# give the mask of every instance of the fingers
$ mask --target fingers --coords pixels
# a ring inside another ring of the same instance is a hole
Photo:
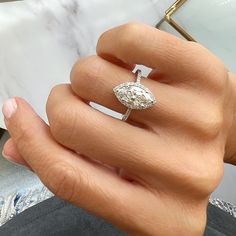
[[[195,87],[198,85],[195,80],[209,83],[208,88],[214,86],[217,77],[221,82],[223,73],[222,70],[223,63],[213,55],[206,49],[196,43],[184,41],[172,35],[141,23],[129,23],[110,30],[104,33],[100,38],[97,45],[97,54],[102,57],[115,57],[128,64],[141,64],[154,69],[159,69],[166,78],[162,81],[168,81],[168,83],[183,83],[181,82],[189,83]],[[213,76],[211,72],[215,70],[215,76]]]
[[[77,95],[86,100],[95,102],[102,105],[121,113],[125,113],[127,109],[124,105],[120,103],[113,92],[113,88],[122,83],[135,80],[135,74],[128,70],[120,67],[109,62],[97,56],[93,56],[79,61],[74,67],[71,74],[71,86],[73,90]],[[150,108],[145,111],[147,112],[133,111],[130,118],[135,120],[141,122],[148,119],[154,108]],[[157,92],[158,89],[158,94],[164,93],[162,85],[158,86],[151,80],[147,81],[145,80],[144,84],[153,92]]]
[[[148,26],[140,23],[128,23],[130,24],[123,25],[110,30],[104,33],[100,38],[97,45],[97,51],[98,55],[103,56],[107,56],[107,55],[115,57],[129,64],[140,64],[145,65],[151,68],[159,68],[163,71],[168,72],[179,70],[176,67],[176,63],[184,60],[183,56],[187,53],[187,43],[171,35],[161,31],[153,27]]]
[[[27,162],[22,158],[17,149],[16,146],[13,141],[11,137],[10,140],[9,138],[5,144],[4,143],[3,151],[2,153],[5,158],[10,161],[21,165],[26,166],[30,169],[31,169]]]
[[[180,173],[183,168],[187,168],[190,162],[189,156],[187,155],[173,157],[173,153],[180,153],[181,145],[184,146],[187,135],[184,131],[184,124],[177,124],[173,122],[169,127],[161,125],[156,128],[155,133],[142,128],[139,128],[106,115],[94,109],[85,103],[78,97],[74,94],[69,85],[61,85],[55,87],[50,94],[47,106],[47,113],[50,125],[50,129],[53,136],[56,141],[64,146],[89,158],[119,169],[123,169],[129,173],[139,173],[139,176],[149,176],[153,175],[158,176],[158,180],[155,178],[152,184],[160,187],[173,185],[173,178],[176,182],[179,175],[183,178]],[[173,129],[176,135],[173,138]],[[194,147],[194,139],[191,146]],[[188,121],[192,122],[191,116]]]
[[[121,179],[112,171],[95,163],[89,162],[72,152],[64,148],[52,139],[48,126],[39,118],[28,104],[21,99],[17,98],[9,100],[4,106],[5,120],[7,127],[19,153],[38,175],[45,185],[53,192],[60,197],[84,208],[91,212],[119,225],[123,228],[125,223],[120,220],[124,218],[127,210],[135,215],[135,208],[131,209],[130,199],[135,202],[138,207],[140,201],[141,195],[147,197],[141,187],[135,186]],[[111,207],[112,205],[112,211],[116,211],[116,214],[111,214]],[[138,196],[134,200],[132,196]],[[10,102],[10,109],[8,108]]]
[[[207,114],[209,109],[204,106],[206,98],[202,95],[199,99],[199,91],[195,92],[186,88],[177,87],[149,79],[144,78],[141,83],[150,89],[158,101],[153,107],[145,110],[132,110],[129,119],[129,123],[135,122],[138,125],[143,125],[143,127],[152,128],[158,126],[162,126],[172,129],[176,127],[176,123],[192,127],[197,123],[196,120],[200,111]],[[97,56],[92,56],[79,61],[74,67],[71,74],[71,86],[74,93],[83,99],[89,101],[93,101],[120,113],[125,113],[126,107],[120,103],[113,92],[114,87],[122,83],[129,81],[134,81],[135,77],[134,73],[111,63]],[[156,77],[158,72],[153,71],[150,75]],[[191,105],[195,103],[194,107]],[[197,100],[200,104],[196,103]]]
[[[152,133],[140,128],[135,127],[129,124],[113,118],[98,111],[89,106],[77,97],[73,93],[69,85],[61,85],[54,88],[49,97],[47,105],[47,113],[53,137],[60,143],[65,146],[93,159],[98,160],[111,166],[130,169],[136,168],[137,170],[144,171],[150,160],[144,158],[147,146],[152,145],[158,145],[156,141],[156,136]],[[145,141],[143,138],[145,135]]]

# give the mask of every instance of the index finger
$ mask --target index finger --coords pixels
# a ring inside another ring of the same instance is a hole
[[[224,74],[224,64],[216,57],[205,48],[199,44],[194,42],[185,41],[174,36],[150,26],[145,25],[141,23],[128,23],[105,32],[100,38],[97,45],[97,54],[102,57],[112,57],[122,61],[128,64],[141,64],[153,69],[157,69],[169,83],[188,84],[195,88],[199,83],[202,89],[201,82],[205,84],[207,79],[210,82],[208,87],[212,87],[217,79],[221,81]],[[212,73],[214,70],[214,76]]]

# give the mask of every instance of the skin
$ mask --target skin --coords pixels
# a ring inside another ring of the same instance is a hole
[[[130,23],[107,31],[100,38],[97,45],[97,55],[79,60],[72,69],[70,84],[59,85],[53,88],[47,102],[47,113],[50,126],[46,125],[23,99],[16,98],[17,110],[11,117],[4,119],[11,136],[4,147],[3,153],[8,159],[27,166],[35,172],[49,189],[58,196],[93,213],[111,222],[131,235],[203,235],[206,223],[206,212],[209,196],[219,184],[223,175],[223,162],[236,163],[235,150],[236,138],[233,134],[235,127],[235,75],[231,74],[220,60],[199,44],[184,41],[151,27],[138,23]],[[155,106],[144,111],[133,111],[126,123],[101,113],[89,106],[89,100],[98,103],[119,112],[124,113],[126,109],[116,98],[111,88],[126,81],[134,81],[133,67],[137,64],[142,64],[153,69],[147,80],[143,78],[142,83],[152,91],[158,101]]]

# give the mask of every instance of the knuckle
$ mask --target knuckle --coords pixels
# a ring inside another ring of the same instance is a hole
[[[62,89],[67,85],[63,84],[58,84],[54,86],[51,90],[50,94],[49,95],[49,99],[55,95],[55,94],[59,92],[60,94],[61,89]]]
[[[57,84],[59,85],[55,85],[51,90],[47,100],[46,107],[46,111],[48,116],[50,117],[52,112],[54,109],[56,97],[57,97],[59,93],[60,94],[62,89],[66,89],[64,88],[70,85],[66,84],[66,85],[64,84]]]
[[[196,190],[198,190],[194,192],[197,192],[202,195],[207,196],[213,192],[220,182],[223,176],[223,171],[224,173],[223,166],[223,162],[218,161],[214,161],[214,162],[210,168],[209,169],[209,164],[204,163],[203,162],[201,166],[197,167],[197,164],[195,167],[195,171],[191,172],[193,173],[188,178],[189,184]],[[215,158],[216,157],[212,158],[215,159]]]
[[[140,34],[142,30],[142,25],[140,23],[134,22],[129,22],[121,27],[120,33],[120,37],[122,41],[126,46],[126,47],[131,46],[135,43],[138,38],[140,38]]]
[[[62,144],[67,145],[73,145],[73,138],[74,134],[78,129],[77,125],[79,117],[75,110],[68,104],[67,103],[63,104],[63,102],[60,104],[56,105],[53,109],[49,118],[50,128],[51,133],[55,140]]]
[[[176,187],[178,192],[181,189],[188,190],[190,194],[194,194],[194,197],[208,197],[215,189],[219,184],[223,176],[224,169],[223,166],[223,161],[219,151],[205,150],[204,156],[200,156],[198,155],[192,158],[189,162],[182,166],[180,172],[175,176],[176,182]],[[206,161],[201,160],[198,158],[205,158]]]
[[[75,64],[75,65],[72,70],[71,75],[71,85],[73,90],[76,90],[77,93],[81,91],[82,93],[83,88],[87,88],[89,84],[93,84],[93,86],[99,83],[99,77],[100,79],[102,75],[103,61],[97,56],[92,56],[81,60]]]
[[[202,70],[199,70],[199,66],[197,67],[198,71],[196,71],[196,75],[204,80],[204,85],[208,87],[207,88],[208,90],[218,94],[222,93],[222,92],[226,85],[228,77],[228,70],[220,59],[210,52],[210,51],[200,44],[196,42],[187,42],[187,43],[189,50],[193,56],[191,56],[192,60],[192,63],[196,65],[196,64],[200,65],[201,69]],[[203,62],[204,59],[204,64]]]
[[[140,29],[143,25],[140,23],[135,21],[131,21],[127,23],[120,27],[123,27],[120,29],[123,29],[126,33],[128,32],[133,33],[133,32],[137,33],[135,32],[139,32]]]
[[[80,182],[81,182],[81,178],[80,176],[75,169],[75,168],[65,163],[59,163],[61,162],[54,164],[49,168],[48,169],[44,179],[42,180],[46,183],[45,184],[55,195],[60,197],[68,201],[73,202],[78,195],[78,192],[82,185]]]
[[[19,131],[17,136],[15,138],[15,142],[20,143],[21,143],[22,139],[25,143],[25,141],[27,142],[31,140],[32,138],[33,136],[34,138],[34,133],[30,127],[28,125],[27,127],[23,124],[19,123],[17,128],[18,128]]]
[[[111,30],[112,32],[111,28],[110,30],[108,30],[104,32],[99,36],[96,47],[96,51],[98,55],[104,54],[102,52],[102,48],[104,47],[102,47],[106,40],[107,36],[108,35]]]
[[[205,137],[205,139],[213,139],[217,137],[219,135],[223,128],[224,124],[224,118],[222,112],[218,111],[217,112],[213,113],[215,112],[210,113],[204,117],[204,118],[199,124],[199,129],[201,130],[203,138]]]
[[[132,21],[118,27],[114,29],[111,29],[101,34],[101,36],[99,38],[97,46],[97,51],[99,54],[100,48],[100,46],[108,40],[110,40],[110,33],[111,35],[114,31],[115,30],[119,30],[116,33],[118,32],[119,36],[125,36],[130,37],[128,36],[134,33],[136,36],[136,34],[140,29],[142,25],[141,23],[133,21]]]
[[[15,142],[17,145],[18,150],[23,150],[25,151],[30,146],[33,141],[35,136],[37,133],[34,127],[31,127],[31,125],[26,125],[20,122],[18,122],[17,127],[18,125],[17,130],[19,130],[18,134],[14,137],[15,141]]]

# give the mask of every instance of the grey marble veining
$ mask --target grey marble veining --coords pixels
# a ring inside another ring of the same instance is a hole
[[[15,96],[20,96],[29,101],[39,114],[46,120],[45,109],[46,100],[51,88],[56,84],[69,82],[69,76],[70,70],[75,61],[80,58],[95,53],[95,46],[100,34],[110,28],[131,21],[140,21],[154,26],[162,17],[164,12],[173,1],[169,0],[165,1],[157,0],[120,0],[114,1],[102,0],[98,1],[92,0],[26,0],[17,2],[5,3],[0,4],[0,20],[1,24],[0,31],[0,106],[8,97]],[[0,114],[0,126],[4,127],[3,117]]]

